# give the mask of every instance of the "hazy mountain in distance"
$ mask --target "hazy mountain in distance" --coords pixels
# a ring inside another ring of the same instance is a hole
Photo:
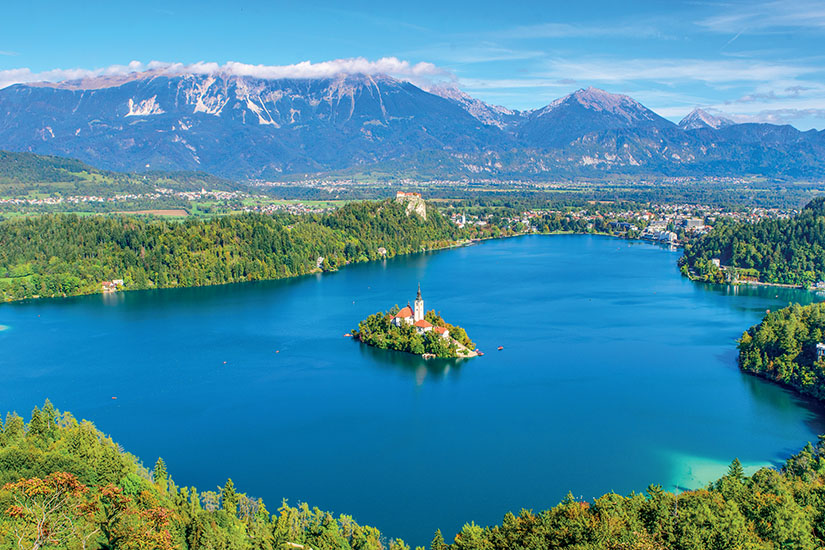
[[[314,79],[265,79],[219,73],[173,75],[150,72],[54,84],[18,84],[0,90],[0,149],[73,157],[105,169],[128,171],[165,170],[199,170],[236,179],[262,179],[325,172],[358,171],[372,166],[395,167],[407,174],[425,173],[444,178],[481,176],[547,178],[560,175],[603,174],[732,175],[751,174],[820,177],[825,173],[825,133],[767,124],[738,124],[696,110],[677,126],[631,98],[593,88],[582,89],[532,111],[514,111],[482,102],[453,87],[439,86],[428,91],[389,76],[356,74]]]
[[[696,108],[679,122],[679,127],[683,129],[688,130],[703,128],[718,129],[736,124],[732,120],[719,116],[715,116],[700,108]]]

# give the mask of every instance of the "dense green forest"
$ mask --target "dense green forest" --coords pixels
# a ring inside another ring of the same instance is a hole
[[[217,492],[178,486],[161,458],[150,471],[87,421],[78,421],[70,413],[60,413],[47,401],[42,409],[35,408],[28,423],[12,412],[0,424],[0,550],[24,549],[107,550],[305,550],[409,550],[404,541],[387,538],[375,528],[361,525],[348,515],[337,516],[302,504],[293,507],[284,502],[272,514],[263,501],[236,488],[230,478]],[[576,500],[570,495],[551,510],[507,513],[499,526],[483,527],[470,522],[448,543],[439,529],[430,544],[430,550],[662,549],[689,550],[821,548],[825,545],[825,448],[822,437],[816,446],[808,445],[778,470],[763,468],[748,478],[735,459],[726,475],[702,489],[674,494],[652,484],[644,494],[621,495],[610,493],[591,501]]]
[[[825,280],[825,198],[819,198],[811,201],[797,216],[787,219],[771,219],[753,223],[739,223],[720,221],[708,234],[687,245],[682,259],[683,271],[698,279],[714,282],[724,282],[738,276],[757,277],[761,282],[803,285]],[[719,259],[724,270],[711,263],[713,259]]]
[[[805,306],[795,304],[777,311],[767,313],[762,322],[745,332],[739,342],[739,365],[744,370],[790,386],[801,392],[825,400],[825,360],[817,358],[816,344],[825,341],[825,302]]]
[[[460,231],[434,209],[429,209],[425,220],[416,214],[407,215],[404,205],[391,201],[350,203],[329,214],[308,216],[241,214],[205,220],[167,221],[121,216],[77,216],[66,213],[0,221],[0,299],[10,300],[41,296],[61,296],[101,292],[101,282],[122,279],[124,289],[137,289],[198,286],[287,277],[309,273],[316,270],[332,270],[346,264],[450,245],[460,237]]]
[[[471,351],[475,349],[475,344],[469,338],[463,328],[448,323],[433,310],[426,313],[424,317],[433,327],[442,327],[448,329],[449,338],[443,338],[434,329],[419,335],[412,325],[402,324],[396,327],[392,322],[393,317],[399,312],[400,308],[396,305],[387,312],[379,312],[371,315],[359,323],[358,329],[352,331],[353,336],[363,343],[382,349],[387,349],[420,355],[428,354],[441,358],[454,358],[467,355],[461,347]]]

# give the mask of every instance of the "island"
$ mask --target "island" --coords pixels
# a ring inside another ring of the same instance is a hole
[[[449,324],[433,309],[425,313],[424,304],[419,283],[416,299],[413,306],[408,305],[403,308],[395,306],[386,312],[376,312],[359,323],[358,328],[352,331],[352,336],[362,343],[382,349],[388,349],[420,355],[425,358],[468,358],[480,355],[475,345],[469,338],[463,328]]]

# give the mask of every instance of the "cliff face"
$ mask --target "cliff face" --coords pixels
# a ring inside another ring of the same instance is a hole
[[[412,196],[408,195],[404,196],[396,197],[395,202],[405,204],[407,217],[413,212],[419,215],[425,222],[427,218],[426,206],[425,201],[419,196]]]

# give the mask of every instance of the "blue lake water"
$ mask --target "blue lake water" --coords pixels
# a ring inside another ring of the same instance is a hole
[[[0,409],[26,413],[49,397],[58,408],[90,420],[150,466],[161,455],[177,483],[213,490],[231,476],[239,490],[264,498],[273,511],[284,497],[348,515],[414,544],[426,544],[437,527],[450,536],[466,522],[498,523],[505,512],[552,507],[569,492],[588,499],[608,492],[642,491],[651,483],[683,488],[700,486],[722,474],[735,456],[750,468],[779,462],[825,431],[823,409],[783,389],[737,371],[735,340],[767,310],[813,299],[809,293],[768,288],[732,288],[695,284],[679,276],[676,253],[650,244],[589,236],[529,236],[344,268],[337,273],[280,281],[190,289],[139,292],[0,305]],[[426,308],[439,310],[447,320],[464,326],[486,356],[457,362],[435,361],[368,348],[342,336],[368,314],[413,300],[420,280]]]

